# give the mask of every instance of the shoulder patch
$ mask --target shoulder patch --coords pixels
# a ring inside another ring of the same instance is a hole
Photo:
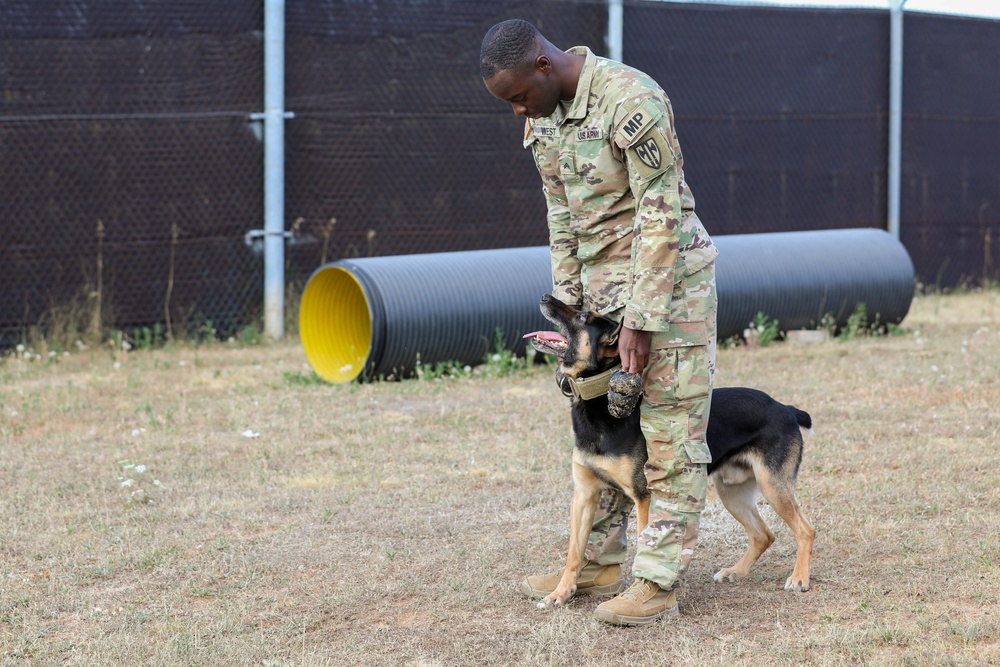
[[[614,140],[619,147],[624,149],[632,145],[644,135],[651,126],[657,122],[662,115],[662,111],[647,100],[630,110],[615,129]]]
[[[665,171],[675,163],[676,157],[671,147],[662,134],[659,128],[654,127],[628,148],[626,154],[640,181],[647,181]]]
[[[524,129],[523,144],[523,148],[529,147],[536,139],[536,138],[532,130],[532,124],[530,119],[526,117]]]

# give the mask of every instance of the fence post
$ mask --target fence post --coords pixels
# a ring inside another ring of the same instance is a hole
[[[903,6],[906,0],[890,0],[890,54],[888,140],[887,204],[887,230],[897,240],[900,236],[901,147],[902,130],[903,24]]]
[[[264,327],[266,335],[278,340],[284,336],[284,253],[285,249],[284,196],[284,58],[285,0],[265,0],[264,35],[264,266]]]
[[[623,63],[623,0],[608,0],[608,32],[607,36],[608,52],[609,59]]]

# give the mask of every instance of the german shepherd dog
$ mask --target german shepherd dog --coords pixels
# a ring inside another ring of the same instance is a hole
[[[707,440],[713,459],[706,469],[724,506],[748,531],[749,549],[735,565],[719,570],[713,577],[714,582],[733,581],[743,577],[776,538],[757,511],[756,500],[759,490],[796,537],[798,552],[794,570],[785,583],[785,590],[806,591],[809,587],[810,567],[815,531],[800,510],[794,492],[804,444],[799,426],[811,429],[811,416],[802,410],[778,402],[765,393],[751,388],[716,388],[712,394]],[[638,405],[627,417],[619,419],[609,414],[607,394],[587,400],[575,396],[571,409],[575,443],[573,455],[574,492],[571,507],[568,559],[557,588],[539,603],[540,609],[561,605],[573,597],[600,492],[609,486],[626,494],[637,507],[637,531],[640,535],[647,525],[650,497],[644,472],[647,455],[646,440],[640,429]],[[542,331],[525,335],[537,351],[558,356],[561,375],[576,381],[606,372],[620,364],[617,347],[621,325],[608,318],[568,306],[549,294],[540,303],[542,314],[563,332]]]

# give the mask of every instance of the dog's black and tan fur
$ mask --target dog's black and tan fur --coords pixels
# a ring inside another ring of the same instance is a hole
[[[718,388],[713,391],[707,437],[713,460],[707,468],[722,503],[749,533],[749,548],[739,562],[714,574],[714,582],[733,581],[744,576],[776,538],[757,511],[756,498],[759,490],[791,529],[797,541],[798,553],[795,568],[784,584],[787,590],[808,591],[811,555],[815,531],[799,509],[794,491],[803,449],[800,427],[811,428],[811,417],[805,412],[778,402],[761,391],[748,388]],[[589,400],[573,398],[572,421],[575,439],[573,458],[574,493],[571,508],[568,560],[557,588],[538,605],[546,608],[563,604],[574,594],[599,496],[604,487],[619,489],[635,502],[638,534],[647,526],[650,497],[644,472],[647,455],[646,442],[639,426],[639,408],[626,418],[616,419],[609,414],[606,395]],[[542,314],[562,331],[562,337],[534,335],[532,343],[536,350],[559,357],[562,374],[575,380],[590,377],[612,368],[619,363],[617,348],[620,325],[607,318],[568,306],[548,294],[541,301]]]

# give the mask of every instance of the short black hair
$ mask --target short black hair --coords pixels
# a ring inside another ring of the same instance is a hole
[[[518,69],[530,63],[536,54],[534,48],[540,35],[539,31],[529,22],[519,19],[510,19],[494,25],[486,34],[482,42],[480,63],[483,80],[490,80],[500,71]]]

